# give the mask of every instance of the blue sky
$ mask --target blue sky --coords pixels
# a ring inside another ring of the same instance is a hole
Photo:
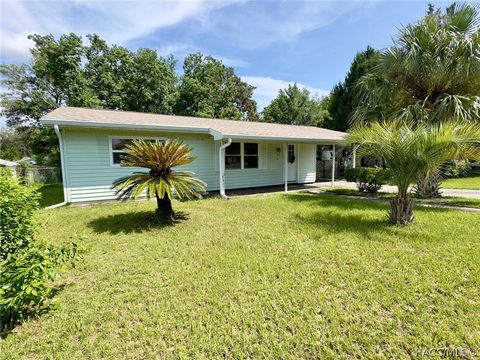
[[[320,96],[325,94],[339,81],[343,79],[356,52],[364,49],[369,45],[379,49],[387,47],[401,26],[419,19],[425,12],[428,1],[238,1],[230,2],[208,1],[165,2],[153,1],[1,1],[1,62],[6,63],[28,62],[30,42],[26,37],[30,33],[52,34],[57,35],[68,32],[80,34],[97,33],[109,42],[123,45],[133,50],[143,47],[156,48],[160,55],[174,54],[181,62],[186,54],[199,51],[222,59],[224,63],[235,68],[237,73],[246,81],[257,87],[254,95],[260,110],[274,98],[280,89],[295,81]],[[449,2],[434,2],[437,6],[447,6]]]

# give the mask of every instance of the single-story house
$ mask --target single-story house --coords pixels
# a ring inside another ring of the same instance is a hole
[[[61,161],[64,184],[65,200],[72,203],[115,199],[114,193],[110,188],[113,181],[120,177],[143,169],[120,166],[121,156],[126,145],[134,139],[157,139],[176,138],[191,146],[196,160],[184,168],[195,172],[198,177],[207,183],[207,191],[219,191],[222,196],[226,197],[225,190],[276,185],[284,185],[286,191],[289,183],[307,184],[316,181],[316,145],[333,145],[333,150],[346,134],[344,133],[316,127],[287,125],[270,123],[212,119],[109,110],[68,107],[60,107],[41,118],[42,124],[54,127],[60,142]]]

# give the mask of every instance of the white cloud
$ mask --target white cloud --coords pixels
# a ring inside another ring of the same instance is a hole
[[[275,98],[276,98],[280,89],[288,88],[288,85],[292,85],[295,83],[288,81],[266,77],[246,76],[242,76],[241,79],[251,85],[257,87],[254,91],[253,98],[257,101],[258,107],[260,111],[266,106]],[[327,90],[312,87],[299,83],[296,84],[301,88],[307,88],[313,96],[321,97],[326,95],[330,92]]]
[[[28,31],[17,33],[12,32],[8,30],[2,30],[0,37],[1,46],[0,50],[2,57],[7,54],[11,56],[17,57],[23,59],[28,57],[30,53],[29,50],[32,46],[34,42],[27,38],[28,35],[33,33],[36,31]]]
[[[96,33],[111,43],[124,44],[130,40],[146,36],[156,30],[174,25],[191,18],[200,20],[209,12],[226,5],[220,2],[199,0],[182,2],[138,1],[78,1],[44,2],[1,2],[1,46],[0,50],[3,55],[26,58],[28,54],[28,49],[31,44],[26,38],[26,34],[37,33],[58,35],[62,33],[74,32],[81,35]]]
[[[363,9],[371,7],[374,2],[370,1],[289,1],[272,3],[267,1],[244,3],[226,16],[210,17],[210,29],[215,29],[225,37],[241,47],[254,49],[268,46],[273,43],[287,43],[295,40],[300,34],[324,27]]]

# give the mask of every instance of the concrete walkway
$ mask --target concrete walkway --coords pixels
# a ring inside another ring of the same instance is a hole
[[[445,189],[441,189],[442,196],[449,197],[456,197],[476,199],[480,199],[480,190],[456,189]],[[356,189],[355,183],[351,182],[347,182],[343,180],[338,180],[340,181],[335,181],[335,188],[349,188]],[[393,193],[397,192],[397,186],[384,185],[380,191],[382,192]],[[310,184],[318,188],[331,188],[331,182],[318,182],[318,183]]]

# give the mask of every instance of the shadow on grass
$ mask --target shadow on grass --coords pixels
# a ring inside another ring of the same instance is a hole
[[[314,194],[310,193],[294,193],[294,194],[283,195],[291,201],[304,203],[307,202],[312,203],[312,205],[323,207],[327,206],[329,207],[342,209],[343,208],[348,209],[375,210],[388,209],[387,201],[379,200],[370,201],[359,198],[348,198],[335,195],[337,194],[327,193]]]
[[[381,233],[407,235],[404,231],[415,224],[411,225],[401,226],[393,225],[388,222],[388,212],[389,208],[388,201],[372,201],[364,199],[357,199],[345,198],[329,194],[316,194],[298,193],[294,194],[284,195],[290,200],[298,202],[309,202],[314,206],[318,207],[319,210],[307,216],[296,214],[294,216],[295,221],[323,228],[331,232],[348,232],[357,234],[367,238],[370,238]],[[444,213],[448,209],[430,208],[426,208],[417,206],[414,211],[417,216],[423,213]],[[377,213],[369,212],[372,210],[377,211]],[[358,210],[363,210],[367,212],[356,211]]]
[[[14,317],[9,320],[4,322],[0,322],[0,341],[6,339],[17,327],[22,325],[22,323],[26,321],[35,319],[40,317],[55,309],[52,299],[58,294],[64,290],[70,284],[59,284],[61,285],[54,286],[45,301],[46,305],[38,309],[29,311],[24,314],[25,318],[23,321],[17,318],[19,317]]]
[[[104,216],[93,220],[88,223],[87,226],[97,233],[109,233],[113,235],[122,233],[124,234],[141,233],[152,230],[173,226],[188,219],[188,215],[183,212],[175,212],[175,220],[169,223],[159,223],[155,218],[155,213],[151,211],[140,211],[138,212],[131,212],[127,213]]]

